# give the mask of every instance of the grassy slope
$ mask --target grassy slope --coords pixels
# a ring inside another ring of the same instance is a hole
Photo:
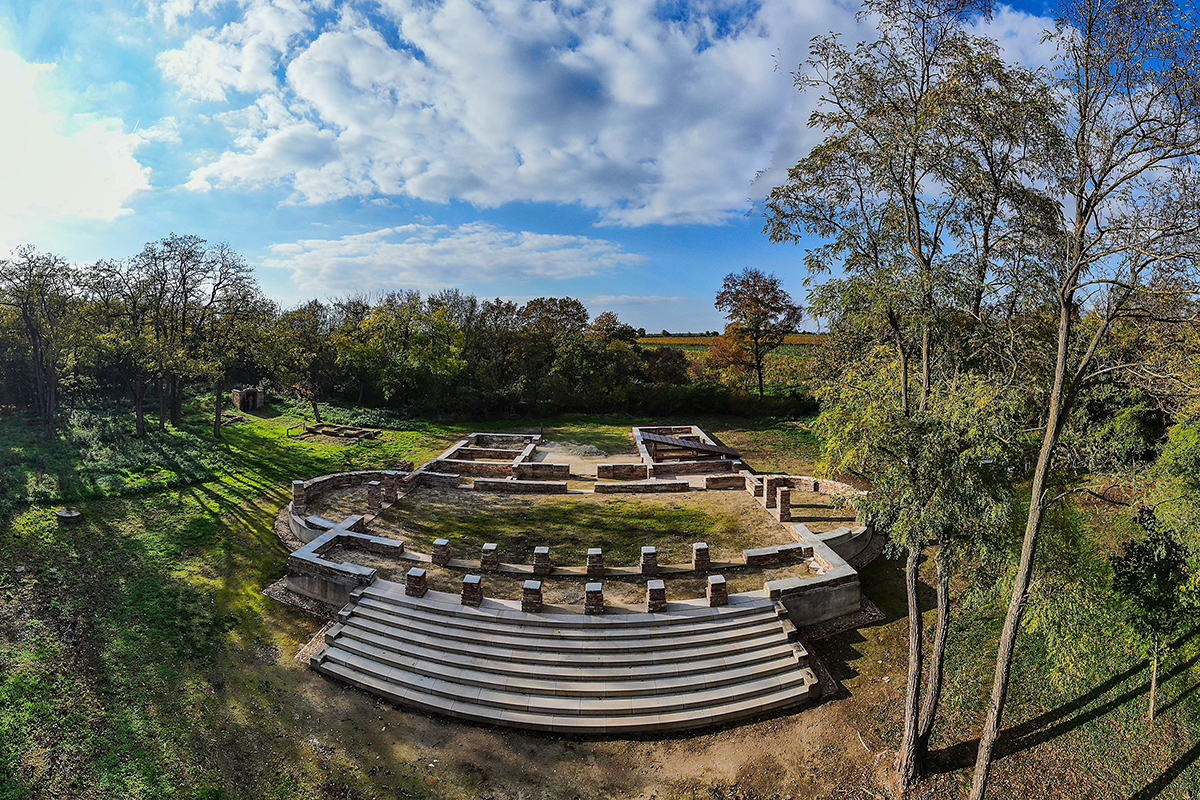
[[[646,419],[584,418],[452,426],[424,425],[353,446],[301,443],[282,434],[295,420],[279,416],[228,429],[225,444],[199,448],[219,468],[213,478],[164,489],[137,483],[157,468],[150,459],[121,468],[130,480],[112,487],[134,495],[80,500],[86,522],[74,528],[58,528],[49,505],[22,506],[0,525],[0,797],[258,797],[479,796],[481,764],[497,757],[520,768],[523,784],[560,796],[562,770],[572,766],[572,748],[548,743],[531,745],[561,760],[524,763],[518,750],[469,752],[470,741],[498,742],[490,733],[467,733],[459,767],[431,786],[426,753],[400,736],[388,747],[365,737],[372,705],[317,679],[291,657],[317,627],[311,618],[262,597],[260,589],[281,575],[286,554],[270,530],[291,478],[404,458],[424,459],[472,429],[542,429],[549,437],[628,451],[628,427]],[[1095,578],[1044,583],[1043,623],[1024,635],[1006,727],[1011,732],[996,770],[995,797],[1187,798],[1200,787],[1200,637],[1190,636],[1164,666],[1161,721],[1149,732],[1143,720],[1147,676],[1117,610],[1096,599]],[[862,575],[867,594],[889,615],[886,623],[821,644],[836,674],[852,689],[847,703],[855,729],[873,751],[896,745],[904,653],[903,591],[897,564],[880,559]],[[988,688],[1005,587],[959,606],[952,636],[945,715],[933,743],[939,772],[919,792],[928,797],[960,797],[973,753],[971,738]],[[814,443],[802,428],[712,419],[699,421],[763,470],[805,471]],[[1085,508],[1081,536],[1059,536],[1046,551],[1052,559],[1097,564],[1123,535],[1119,513]],[[11,445],[22,436],[10,420],[0,420],[0,453],[41,487],[50,473],[71,474],[70,447],[47,459],[40,444]],[[439,722],[409,715],[413,725],[440,732]],[[190,435],[202,440],[202,417]],[[591,752],[625,753],[625,745]],[[103,473],[104,458],[90,461]]]

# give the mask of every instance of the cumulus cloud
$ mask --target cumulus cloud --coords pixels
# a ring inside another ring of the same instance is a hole
[[[556,0],[321,0],[240,0],[237,19],[196,32],[179,48],[159,55],[160,70],[190,98],[233,104],[220,118],[233,134],[233,146],[195,169],[187,186],[199,192],[230,186],[284,185],[293,190],[288,202],[321,203],[346,197],[405,196],[432,202],[465,200],[481,208],[528,201],[576,204],[599,211],[601,222],[623,225],[713,223],[744,213],[752,196],[762,196],[817,139],[805,126],[815,96],[797,93],[790,74],[805,58],[811,36],[836,29],[852,39],[872,32],[854,22],[857,3],[840,0]],[[987,27],[1011,54],[1029,63],[1046,59],[1037,35],[1048,21],[1003,6]],[[208,0],[161,0],[164,17],[179,18]]]
[[[5,109],[5,122],[0,127],[0,149],[5,155],[0,171],[3,189],[0,193],[0,243],[6,249],[21,242],[31,224],[70,219],[111,220],[130,212],[125,204],[139,192],[150,188],[150,170],[138,161],[135,151],[146,142],[170,137],[174,122],[169,119],[139,133],[125,134],[120,120],[64,116],[56,110],[52,95],[41,78],[54,69],[54,64],[30,64],[11,52],[0,47],[0,108]]]
[[[232,148],[195,170],[188,185],[193,190],[282,183],[294,189],[293,202],[319,203],[349,196],[399,195],[437,202],[462,199],[484,208],[515,201],[575,203],[600,211],[603,221],[620,224],[717,222],[744,212],[754,175],[777,159],[789,166],[810,142],[804,125],[807,111],[787,72],[803,59],[808,40],[815,32],[854,28],[853,7],[833,0],[748,2],[733,0],[672,4],[643,0],[479,0],[381,0],[377,3],[342,2],[324,16],[285,0],[250,0],[237,21],[196,32],[181,48],[160,54],[159,67],[187,96],[212,102],[249,94],[249,102],[221,117],[235,136]]]
[[[644,262],[644,256],[625,252],[619,244],[602,239],[571,235],[553,235],[511,231],[494,225],[479,222],[456,226],[425,224],[412,224],[330,239],[311,239],[272,245],[263,266],[289,270],[298,293],[338,293],[352,291],[384,291],[401,288],[434,289],[449,286],[477,285],[495,281],[565,279],[589,276]]]

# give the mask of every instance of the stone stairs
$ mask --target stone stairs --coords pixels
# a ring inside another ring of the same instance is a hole
[[[406,596],[403,584],[378,580],[357,591],[326,636],[326,647],[310,659],[314,669],[403,706],[477,722],[547,732],[603,735],[660,733],[725,724],[792,707],[817,697],[819,690],[805,651],[775,604],[764,597],[731,594],[728,606],[709,608],[703,599],[670,603],[668,614],[611,609],[604,615],[522,612],[518,601],[486,599],[478,609],[461,605],[457,595],[429,591],[421,598]]]

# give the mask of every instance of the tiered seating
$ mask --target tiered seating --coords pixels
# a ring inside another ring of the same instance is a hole
[[[314,669],[405,706],[477,722],[543,731],[580,734],[653,733],[727,723],[796,705],[817,695],[816,678],[807,665],[807,653],[788,637],[795,629],[781,620],[775,605],[765,598],[731,595],[729,605],[710,609],[704,600],[671,602],[669,613],[612,613],[596,615],[521,612],[519,602],[486,599],[479,609],[461,605],[458,596],[430,591],[422,598],[405,596],[404,585],[378,580],[359,591],[326,636],[327,646],[311,659]]]

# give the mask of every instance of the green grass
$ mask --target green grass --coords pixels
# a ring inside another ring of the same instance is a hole
[[[313,747],[314,738],[361,736],[308,692],[330,690],[290,657],[317,628],[313,618],[263,597],[261,589],[283,575],[286,553],[271,529],[275,515],[287,501],[290,480],[409,459],[421,462],[473,430],[534,430],[556,440],[594,445],[612,453],[630,451],[629,426],[663,420],[563,417],[534,420],[449,424],[412,422],[360,444],[301,440],[287,435],[301,421],[289,407],[275,408],[225,429],[221,443],[209,439],[207,408],[191,406],[183,430],[151,434],[143,444],[129,438],[125,419],[105,430],[80,419],[54,442],[41,442],[22,417],[0,418],[0,451],[4,454],[11,510],[0,519],[0,798],[256,798],[473,796],[466,788],[428,787],[420,758],[336,745]],[[617,514],[588,521],[614,555],[633,560],[635,545],[670,531],[689,539],[722,523],[688,508],[650,512],[637,503],[617,503]],[[537,523],[561,526],[562,540],[585,535],[566,509],[550,506]],[[53,517],[53,507],[67,499],[85,514],[80,524],[62,528]],[[739,430],[740,421],[708,420],[715,432]]]
[[[708,540],[713,547],[737,537],[738,526],[733,520],[684,505],[660,505],[618,497],[601,504],[556,500],[525,501],[505,498],[479,509],[452,502],[441,502],[425,493],[401,501],[387,515],[398,522],[413,542],[427,547],[435,538],[448,538],[453,548],[473,552],[485,542],[496,542],[508,558],[528,558],[536,546],[547,545],[559,563],[583,563],[582,554],[590,547],[602,547],[609,565],[637,565],[641,547],[652,542],[660,549],[660,561],[690,557],[691,543]]]
[[[9,509],[0,522],[0,798],[255,798],[480,797],[487,785],[479,770],[504,762],[523,777],[508,794],[550,798],[612,795],[577,769],[581,751],[599,755],[599,763],[639,763],[657,745],[576,745],[476,730],[448,740],[437,753],[459,759],[430,785],[428,742],[441,740],[444,722],[404,715],[414,728],[381,741],[372,703],[317,678],[292,656],[317,628],[313,618],[264,598],[260,590],[283,574],[286,552],[271,529],[292,479],[410,458],[420,462],[473,430],[529,430],[613,452],[629,452],[631,424],[698,422],[763,470],[808,472],[818,444],[804,425],[717,418],[654,420],[613,416],[448,424],[408,420],[378,440],[353,444],[299,440],[285,435],[299,421],[287,407],[227,428],[220,444],[208,440],[205,408],[195,406],[184,428],[139,445],[86,419],[52,443],[42,443],[20,417],[0,418],[0,443]],[[1023,631],[992,797],[1060,797],[1183,800],[1200,787],[1200,635],[1185,635],[1163,665],[1159,723],[1145,724],[1148,671],[1119,609],[1104,600],[1105,556],[1127,532],[1121,512],[1084,508],[1044,542],[1044,570],[1033,605],[1040,623]],[[642,543],[721,536],[722,518],[697,509],[654,507],[624,499],[605,513],[584,514],[555,501],[521,512],[506,510],[486,520],[450,516],[421,533],[506,541],[512,549],[544,543],[521,538],[531,527],[575,555],[584,547],[601,545],[614,563],[633,561]],[[1010,564],[972,577],[980,592],[960,592],[951,635],[945,705],[932,747],[936,772],[917,797],[961,798],[973,754],[972,737],[987,696]],[[902,571],[896,561],[878,560],[860,576],[866,593],[887,614],[886,622],[825,641],[818,648],[851,691],[849,718],[872,751],[896,746],[906,633]],[[66,497],[84,511],[82,524],[60,528],[51,512]],[[618,790],[635,795],[645,787],[628,777]],[[585,788],[563,788],[554,776],[566,774]],[[554,754],[526,768],[536,753]]]

